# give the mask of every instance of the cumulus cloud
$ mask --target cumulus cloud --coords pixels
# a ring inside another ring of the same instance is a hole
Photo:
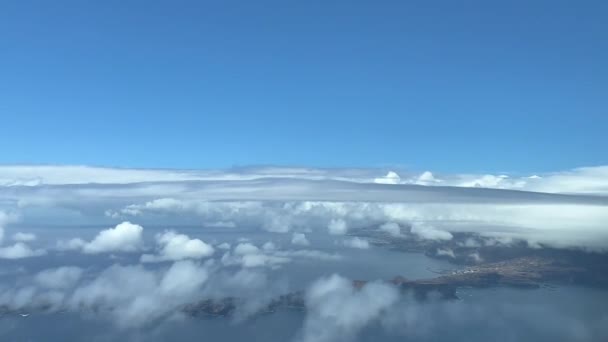
[[[262,247],[263,250],[268,251],[272,251],[276,249],[276,245],[273,242],[269,241],[265,243],[264,243]]]
[[[452,232],[468,232],[483,235],[524,240],[533,245],[545,245],[558,248],[567,247],[581,247],[593,250],[608,249],[608,234],[603,223],[608,219],[608,200],[599,196],[554,195],[481,189],[466,189],[462,192],[453,188],[431,188],[436,190],[408,195],[409,188],[405,188],[399,202],[390,201],[378,202],[355,201],[345,202],[321,201],[256,201],[216,202],[189,200],[189,207],[198,208],[190,214],[208,220],[231,220],[241,227],[254,227],[269,230],[268,221],[272,216],[278,218],[273,222],[283,222],[275,227],[274,231],[286,232],[293,229],[304,231],[326,229],[333,235],[343,235],[350,230],[376,226],[385,233],[395,237],[406,237],[407,227],[413,226],[412,235],[420,239],[435,240],[448,240]],[[396,190],[390,193],[402,193]]]
[[[303,233],[294,233],[292,236],[291,243],[295,245],[306,246],[310,245],[310,243],[305,234]]]
[[[65,289],[73,287],[81,278],[84,271],[81,268],[73,266],[64,266],[57,268],[44,270],[36,274],[35,279],[37,284],[44,288],[53,289]]]
[[[343,241],[344,246],[352,248],[361,249],[367,249],[371,246],[367,240],[357,237],[352,237],[354,238],[350,238]]]
[[[7,259],[18,259],[32,257],[41,256],[47,253],[42,249],[33,249],[24,243],[18,242],[10,246],[0,247],[0,258]]]
[[[174,261],[186,259],[198,259],[211,256],[214,252],[214,248],[210,245],[199,239],[192,239],[184,234],[179,234],[173,231],[167,231],[156,235],[156,240],[159,247],[158,255],[144,254],[141,258],[141,262],[168,261]]]
[[[374,183],[383,184],[397,184],[401,182],[401,178],[400,177],[397,173],[393,171],[389,171],[385,176],[376,178],[374,179]]]
[[[348,229],[346,221],[342,219],[333,219],[329,222],[328,226],[328,230],[331,235],[345,235]]]
[[[313,284],[307,292],[306,297],[307,313],[300,340],[304,342],[347,341],[353,340],[359,330],[380,317],[383,311],[387,309],[397,302],[399,294],[396,288],[380,283],[368,283],[360,289],[355,288],[352,282],[336,274],[320,279]]]
[[[261,249],[251,243],[246,242],[244,243],[239,243],[234,249],[231,254],[229,251],[222,256],[221,261],[224,265],[240,265],[245,268],[266,267],[276,268],[283,264],[291,262],[291,258],[287,256],[281,256],[275,255],[274,249],[269,248],[270,246],[266,243],[266,248]]]
[[[218,249],[227,250],[231,249],[231,245],[229,243],[223,242],[225,243],[222,243],[218,245],[217,246]]]
[[[24,242],[30,242],[36,239],[36,235],[32,234],[18,232],[13,235],[12,238],[16,243],[12,245],[4,246],[0,246],[0,258],[5,259],[17,259],[40,256],[46,254],[45,249],[33,249]],[[5,233],[2,224],[14,220],[14,216],[5,213],[0,210],[0,244],[3,242]]]
[[[388,222],[379,226],[379,230],[388,234],[393,237],[398,237],[402,236],[401,229],[401,227],[396,223],[392,222]]]
[[[187,260],[174,262],[167,270],[159,272],[138,266],[123,266],[117,265],[111,266],[94,279],[76,289],[67,304],[71,308],[95,308],[96,311],[108,314],[121,326],[137,326],[165,316],[174,314],[180,306],[196,300],[203,284],[207,281],[209,274],[206,266]]]
[[[424,171],[420,176],[418,176],[416,184],[425,185],[431,185],[436,183],[440,183],[442,181],[435,178],[432,172],[428,171]]]
[[[438,250],[437,248],[436,255],[439,256],[446,256],[451,258],[455,258],[456,257],[452,249],[448,248],[439,248]]]
[[[251,243],[239,243],[234,249],[234,253],[238,255],[256,254],[260,252],[259,248]]]
[[[100,231],[92,241],[83,243],[79,239],[71,240],[68,244],[69,247],[77,247],[80,245],[85,253],[93,254],[111,252],[133,252],[139,250],[143,245],[143,241],[142,237],[143,231],[143,227],[126,221],[115,226],[115,227]]]
[[[435,227],[424,224],[416,223],[411,228],[411,233],[415,235],[419,238],[425,240],[451,240],[454,236],[449,232],[444,230],[436,229]]]
[[[79,314],[85,313],[100,318],[109,318],[121,328],[139,328],[152,322],[157,323],[178,318],[182,315],[181,309],[187,304],[195,304],[202,299],[236,297],[244,301],[237,303],[242,312],[255,313],[279,293],[284,290],[276,282],[269,282],[264,273],[257,270],[242,269],[232,273],[218,267],[211,259],[203,264],[190,260],[181,260],[173,263],[167,267],[146,267],[142,264],[132,265],[112,265],[96,273],[73,266],[69,266],[47,269],[39,272],[32,277],[23,279],[14,287],[0,286],[0,305],[6,309],[29,312],[40,310],[49,311],[66,311]],[[23,281],[31,279],[30,283]]]
[[[13,234],[12,238],[14,241],[21,242],[30,242],[36,240],[36,235],[32,233],[28,233],[18,232],[14,234]]]
[[[223,265],[239,265],[246,268],[264,267],[277,268],[285,264],[289,263],[294,259],[306,259],[330,261],[341,260],[341,255],[315,250],[304,249],[292,250],[283,250],[279,249],[272,243],[266,242],[261,249],[249,242],[239,243],[231,252],[227,252],[220,258]]]
[[[479,253],[480,252],[474,252],[468,255],[469,259],[476,263],[480,263],[483,262],[483,259]]]
[[[66,241],[62,240],[57,241],[56,248],[61,251],[71,251],[80,250],[88,243],[82,239],[78,238],[73,238]]]

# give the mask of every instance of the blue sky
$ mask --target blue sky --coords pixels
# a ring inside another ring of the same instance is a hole
[[[1,1],[0,6],[0,133],[0,163],[86,164],[130,167],[213,168],[255,164],[269,164],[337,167],[397,165],[410,168],[457,172],[496,171],[537,172],[608,163],[608,1],[535,1],[385,1],[191,1]]]

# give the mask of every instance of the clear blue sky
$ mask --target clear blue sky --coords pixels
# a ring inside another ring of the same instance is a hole
[[[608,163],[608,1],[174,1],[5,1],[0,4],[0,163],[51,163],[143,167],[212,168],[251,164],[269,164],[343,167],[395,165],[448,172],[489,171],[545,171]]]

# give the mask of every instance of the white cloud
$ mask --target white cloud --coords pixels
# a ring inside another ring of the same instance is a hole
[[[399,237],[402,236],[401,229],[399,225],[399,224],[392,222],[388,222],[379,226],[379,230],[387,233],[391,236],[395,237]]]
[[[436,229],[435,227],[424,224],[416,223],[411,227],[411,232],[421,239],[426,240],[451,240],[454,236],[449,232],[444,230]]]
[[[328,230],[331,235],[342,235],[346,234],[347,230],[348,230],[347,223],[342,219],[333,219],[329,222],[328,226]]]
[[[360,237],[355,237],[348,239],[344,240],[343,244],[347,247],[359,249],[367,249],[371,246],[367,240],[359,238]]]
[[[260,251],[258,247],[250,243],[239,243],[234,249],[234,253],[238,255],[254,254],[258,254]]]
[[[223,242],[225,243],[222,243],[216,246],[219,249],[227,250],[231,249],[231,245],[229,243]]]
[[[310,245],[310,243],[305,234],[303,233],[294,233],[292,237],[291,243],[295,245],[306,246]]]
[[[239,265],[245,268],[262,267],[267,267],[276,268],[283,264],[289,263],[291,259],[285,256],[277,256],[273,250],[262,250],[250,243],[241,243],[235,247],[233,253],[227,252],[222,256],[221,260],[224,265]]]
[[[330,261],[340,260],[341,256],[337,254],[332,254],[316,250],[301,249],[295,250],[280,250],[273,244],[265,243],[263,248],[261,249],[249,242],[245,242],[237,245],[232,252],[226,252],[221,259],[222,264],[227,265],[239,265],[246,268],[255,267],[264,267],[277,268],[284,264],[290,263],[294,259],[308,259]]]
[[[374,169],[360,170],[341,169],[282,168],[278,167],[258,168],[245,168],[238,170],[169,170],[147,169],[106,168],[83,166],[39,166],[13,165],[11,166],[0,166],[0,185],[5,187],[19,185],[38,187],[45,184],[61,185],[106,184],[129,184],[149,182],[180,183],[203,180],[216,182],[249,181],[267,178],[278,178],[312,180],[336,180],[357,183],[444,185],[468,187],[488,187],[506,189],[514,189],[561,193],[608,193],[608,166],[583,167],[570,170],[539,174],[518,175],[492,174],[445,174],[438,177],[430,171],[426,171],[419,175],[410,173],[402,178],[396,171],[391,171],[379,177],[380,170]],[[399,173],[407,174],[404,170]]]
[[[69,251],[80,250],[88,243],[82,239],[78,238],[73,238],[71,239],[66,241],[62,240],[58,241],[56,247],[58,250],[63,251]]]
[[[418,178],[416,182],[416,184],[425,185],[431,185],[435,183],[439,183],[442,181],[435,178],[432,172],[428,171],[424,171]]]
[[[262,247],[263,250],[268,251],[272,251],[276,249],[276,245],[273,242],[269,241],[265,243],[264,243]]]
[[[84,271],[81,268],[72,266],[64,266],[57,268],[44,270],[35,275],[35,279],[36,283],[41,286],[45,288],[52,289],[65,289],[70,288],[76,284],[81,278]]]
[[[389,171],[385,176],[376,178],[374,179],[374,183],[383,184],[396,184],[400,183],[401,179],[399,175],[397,173],[393,171]]]
[[[10,246],[0,247],[0,258],[5,259],[18,259],[32,257],[40,256],[46,254],[46,251],[42,249],[32,249],[27,245],[21,242],[18,242]]]
[[[426,170],[423,174],[399,171],[400,185],[390,186],[372,184],[381,172],[373,169],[361,170],[282,169],[278,168],[219,171],[167,171],[188,178],[172,178],[157,170],[149,174],[155,183],[123,183],[112,185],[103,182],[117,179],[146,181],[138,170],[111,170],[112,176],[100,176],[101,182],[95,182],[95,169],[77,169],[88,174],[80,180],[102,184],[91,184],[78,181],[69,186],[62,185],[60,168],[29,168],[25,173],[42,175],[46,185],[51,178],[58,182],[53,186],[16,187],[0,193],[0,200],[11,212],[19,209],[27,223],[47,223],[50,218],[61,224],[66,221],[85,224],[98,218],[107,210],[110,217],[137,216],[139,222],[186,223],[198,222],[206,225],[229,221],[229,226],[258,228],[278,232],[313,232],[325,228],[337,235],[361,228],[379,226],[388,222],[405,227],[420,224],[434,227],[436,232],[419,231],[419,238],[447,238],[454,232],[469,232],[481,235],[525,240],[536,246],[579,247],[595,250],[608,249],[608,233],[605,229],[607,200],[605,196],[596,196],[608,193],[608,165],[537,175],[436,174]],[[82,240],[60,242],[60,248],[81,248]],[[511,189],[569,193],[569,195],[541,194],[522,191],[512,192],[501,189]],[[18,176],[18,171],[0,168],[0,174]],[[428,185],[446,185],[450,187],[410,186],[424,182]],[[480,185],[499,189],[476,189]],[[43,176],[44,172],[53,173],[52,177]],[[206,182],[190,182],[201,178]],[[283,179],[271,178],[280,175]]]
[[[141,262],[170,261],[176,261],[186,259],[198,259],[211,256],[214,252],[214,250],[212,246],[199,239],[192,239],[184,234],[179,234],[173,231],[167,231],[156,235],[156,240],[159,247],[158,255],[142,254]]]
[[[276,256],[273,249],[268,249],[269,246],[263,250],[261,250],[256,246],[250,243],[239,243],[234,249],[234,256],[231,258],[229,253],[224,260],[224,264],[232,264],[236,263],[241,265],[246,268],[267,266],[272,267],[277,267],[283,264],[288,263],[292,260],[288,257],[284,256]]]
[[[36,240],[36,235],[32,233],[28,233],[18,232],[14,234],[13,234],[12,238],[14,241],[21,242],[30,242]]]
[[[219,217],[232,220],[240,226],[266,228],[263,223],[271,216],[281,217],[279,221],[288,222],[289,229],[314,231],[327,227],[329,232],[338,235],[348,232],[348,228],[356,229],[377,226],[383,231],[395,237],[405,236],[400,227],[414,226],[413,234],[423,239],[449,239],[451,232],[468,232],[503,238],[522,239],[536,245],[549,245],[555,247],[580,247],[596,250],[608,248],[608,235],[604,223],[608,219],[607,200],[599,196],[581,198],[577,196],[505,192],[501,190],[484,190],[478,193],[478,189],[428,188],[433,191],[425,191],[409,199],[404,194],[402,202],[369,202],[363,201],[341,202],[316,201],[228,202],[196,202],[201,209],[196,211],[195,215],[202,215],[203,219]],[[471,191],[477,193],[478,198],[464,196]],[[435,197],[426,197],[429,192]]]
[[[112,228],[100,231],[93,240],[83,245],[83,252],[91,254],[110,252],[133,252],[139,250],[143,244],[142,236],[144,227],[125,221]],[[72,241],[72,245],[76,245],[79,243]]]
[[[381,283],[368,283],[360,289],[356,289],[351,281],[337,275],[332,276],[318,280],[309,289],[306,296],[307,313],[301,336],[301,342],[318,342],[344,340],[345,341],[354,340],[358,331],[373,321],[379,318],[382,312],[397,302],[399,294],[395,288]]]
[[[68,266],[44,270],[31,277],[31,283],[26,283],[12,288],[0,287],[0,306],[15,310],[27,310],[38,307],[53,311],[64,310],[79,314],[85,312],[111,319],[119,326],[125,328],[137,327],[164,319],[170,319],[180,314],[180,308],[187,304],[194,303],[201,299],[202,290],[209,277],[211,266],[199,264],[189,260],[182,260],[174,263],[166,268],[145,268],[141,265],[129,266],[113,265],[97,274],[85,274],[84,270],[77,267]]]
[[[447,256],[451,258],[455,258],[455,255],[452,249],[448,248],[438,248],[436,252],[436,255],[439,256]]]
[[[470,254],[469,253],[469,257],[473,262],[477,263],[479,263],[483,262],[483,259],[478,252],[474,252]]]
[[[160,272],[143,268],[142,266],[111,266],[91,281],[79,287],[68,301],[68,306],[72,308],[94,308],[96,312],[108,314],[121,326],[139,326],[148,322],[174,314],[177,308],[185,304],[190,303],[196,300],[203,284],[207,281],[209,274],[206,267],[189,260],[183,260],[174,263],[166,270]]]

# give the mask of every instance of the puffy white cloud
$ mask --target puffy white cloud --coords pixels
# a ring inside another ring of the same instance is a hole
[[[239,265],[246,268],[257,267],[264,267],[277,268],[284,264],[290,263],[294,259],[309,259],[329,261],[341,260],[341,255],[328,253],[316,250],[301,249],[295,250],[280,250],[273,244],[265,243],[262,249],[248,242],[244,243],[240,243],[234,248],[232,252],[227,252],[222,256],[221,261],[223,265]]]
[[[444,230],[436,229],[435,227],[424,224],[416,223],[411,227],[411,232],[421,239],[428,240],[451,240],[454,236],[449,232]]]
[[[111,266],[91,281],[77,288],[72,296],[68,301],[68,306],[72,308],[93,308],[98,312],[107,314],[114,318],[117,324],[124,326],[138,326],[169,315],[173,315],[180,306],[197,300],[203,284],[207,281],[209,274],[206,267],[189,260],[184,260],[173,263],[168,269],[160,272],[143,268],[142,266]]]
[[[381,316],[382,312],[396,303],[399,297],[399,293],[394,287],[380,283],[368,283],[360,289],[355,288],[352,282],[335,274],[329,277],[320,279],[313,284],[307,292],[306,296],[307,314],[301,336],[301,342],[349,341],[354,339],[358,331]]]
[[[383,184],[396,184],[400,183],[401,179],[399,175],[397,173],[393,171],[389,171],[385,176],[376,178],[374,179],[374,183]]]
[[[186,261],[180,261],[173,264],[162,277],[159,285],[159,289],[161,294],[172,297],[176,296],[178,297],[185,294],[194,294],[201,285],[206,282],[208,278],[208,274],[207,270],[203,269],[198,265],[192,262]]]
[[[436,255],[439,256],[447,256],[451,258],[455,258],[455,255],[452,249],[448,248],[438,248],[436,252]]]
[[[115,226],[115,227],[100,231],[94,239],[82,246],[82,250],[86,253],[92,254],[110,252],[133,252],[139,250],[143,244],[142,233],[143,235],[143,227],[126,221]],[[70,246],[75,246],[79,244],[78,240],[73,240],[70,244]]]
[[[219,249],[227,250],[231,249],[231,245],[229,243],[223,242],[225,243],[222,243],[216,246]]]
[[[435,183],[439,183],[442,181],[437,179],[432,175],[434,174],[429,171],[424,171],[418,178],[416,182],[416,184],[425,185],[431,185]]]
[[[402,236],[401,229],[401,228],[398,223],[392,222],[388,222],[379,226],[379,230],[384,232],[394,237],[398,237]]]
[[[367,240],[357,237],[352,237],[354,238],[347,239],[343,241],[344,246],[352,248],[361,249],[367,249],[371,246]]]
[[[238,255],[254,254],[258,254],[260,251],[258,247],[250,243],[239,243],[234,249],[234,253]]]
[[[483,259],[479,253],[480,252],[474,252],[470,254],[469,253],[469,257],[473,262],[477,263],[479,263],[483,262]]]
[[[343,235],[347,233],[348,227],[346,221],[342,219],[333,219],[329,222],[328,226],[328,230],[331,235]]]
[[[291,258],[287,256],[281,256],[275,255],[276,252],[274,246],[270,246],[267,242],[262,250],[253,244],[247,242],[245,243],[240,243],[234,248],[233,253],[225,253],[221,260],[224,265],[232,265],[236,264],[246,268],[257,267],[262,267],[266,266],[274,268],[278,267],[283,264],[291,262]]]
[[[113,265],[95,275],[89,274],[86,278],[82,269],[70,266],[44,270],[36,274],[31,280],[30,284],[26,283],[13,288],[0,287],[0,305],[15,310],[28,310],[39,307],[45,310],[63,310],[79,313],[85,312],[110,318],[123,327],[138,327],[153,321],[174,316],[182,305],[198,300],[202,287],[208,278],[208,267],[188,261],[179,261],[167,268],[146,269],[141,266],[129,266]]]
[[[30,242],[36,240],[36,235],[32,233],[28,233],[18,232],[14,234],[13,234],[12,238],[14,241],[21,242]]]
[[[0,258],[7,259],[18,259],[32,257],[40,256],[46,254],[46,251],[42,249],[33,249],[24,243],[18,242],[10,246],[0,247]]]
[[[61,251],[67,251],[80,250],[88,243],[82,239],[78,238],[73,238],[66,241],[63,240],[57,241],[56,248]]]
[[[292,236],[291,243],[295,245],[306,246],[310,245],[310,243],[305,234],[303,233],[294,233]]]
[[[263,250],[268,251],[272,251],[276,249],[276,245],[273,242],[269,241],[265,243],[264,243],[262,247]]]
[[[140,215],[144,211],[151,211],[155,210],[164,211],[184,211],[189,209],[186,202],[181,201],[173,198],[160,198],[146,203],[143,205],[132,205],[128,206],[122,210],[122,213],[131,215],[136,216]]]
[[[64,289],[73,287],[81,278],[84,271],[81,268],[73,266],[65,266],[57,268],[44,270],[36,274],[35,279],[36,283],[41,286],[45,288],[52,289]]]
[[[141,258],[141,262],[168,261],[174,261],[186,259],[198,259],[211,256],[214,252],[213,247],[199,239],[192,239],[184,234],[179,234],[173,231],[167,231],[156,235],[156,240],[159,247],[158,255],[143,254]]]

